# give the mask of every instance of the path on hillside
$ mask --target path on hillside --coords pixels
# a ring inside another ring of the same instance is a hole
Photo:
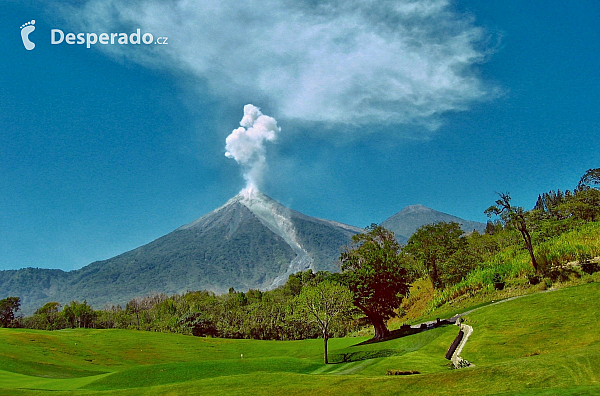
[[[551,289],[523,295],[515,296],[492,302],[463,312],[455,315],[447,319],[438,319],[404,327],[404,324],[400,329],[392,330],[388,336],[383,339],[379,340],[370,339],[355,345],[362,345],[383,342],[411,335],[441,326],[444,326],[450,324],[457,324],[461,318],[480,309],[514,300],[520,298],[537,294],[559,290],[555,288],[551,288]],[[464,330],[466,330],[466,335],[461,342],[453,355],[452,360],[454,362],[458,362],[464,360],[460,357],[460,353],[463,349],[469,337],[474,330],[473,327],[463,324]],[[362,367],[356,367],[354,371]],[[340,370],[339,374],[345,373]]]
[[[520,298],[529,296],[537,294],[550,292],[555,291],[560,289],[556,288],[551,288],[546,290],[540,291],[533,293],[516,296],[511,297],[497,301],[492,301],[492,303],[488,304],[466,311],[462,313],[458,314],[451,318],[452,319],[456,318],[457,319],[464,316],[469,314],[477,310],[491,306],[503,303],[514,300]]]
[[[534,293],[511,297],[484,305],[461,313],[454,316],[447,321],[454,323],[458,322],[460,318],[480,309],[514,300],[523,297],[534,295],[536,294],[549,292],[559,290],[555,288],[552,288],[547,290],[541,291]],[[461,362],[465,361],[460,357],[460,353],[461,353],[469,337],[473,331],[473,327],[469,325],[461,324],[461,330],[465,331],[465,335],[461,342],[454,353],[451,360],[455,367],[459,369]],[[467,362],[468,365],[472,365],[471,364]]]

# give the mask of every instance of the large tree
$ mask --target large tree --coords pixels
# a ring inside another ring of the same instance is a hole
[[[317,324],[322,334],[324,341],[324,362],[328,365],[328,340],[330,336],[330,331],[335,322],[343,318],[347,318],[352,308],[352,295],[348,289],[329,281],[325,281],[313,286],[303,287],[298,299],[302,313],[307,317],[309,322],[313,322]]]
[[[373,325],[375,329],[375,339],[381,339],[389,334],[386,324],[387,320],[396,315],[395,311],[409,291],[409,278],[399,244],[392,232],[376,224],[372,225],[366,228],[364,233],[353,235],[351,245],[340,255],[342,274],[341,278],[352,292],[354,305],[361,309]]]
[[[489,207],[485,212],[488,216],[496,215],[500,217],[506,225],[514,226],[521,234],[525,244],[525,246],[529,253],[534,270],[538,273],[539,269],[534,253],[527,218],[527,214],[522,207],[516,207],[511,205],[510,202],[511,198],[509,193],[499,193],[500,199],[496,200],[496,204]]]
[[[450,257],[460,249],[466,247],[466,240],[462,237],[463,233],[459,223],[453,222],[437,222],[439,223],[425,225],[419,228],[416,232],[412,234],[408,241],[404,251],[413,255],[424,264],[434,288],[439,289],[443,287],[440,271],[441,265],[447,261]]]
[[[48,330],[55,330],[61,328],[59,310],[60,312],[61,304],[57,302],[48,302],[34,312],[33,318],[34,322],[34,328]]]

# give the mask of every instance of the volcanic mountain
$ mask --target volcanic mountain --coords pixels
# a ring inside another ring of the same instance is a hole
[[[240,291],[251,289],[272,289],[284,283],[290,274],[308,269],[338,271],[337,260],[343,246],[349,244],[353,235],[364,230],[333,221],[310,217],[286,207],[256,190],[251,193],[237,195],[219,208],[180,228],[143,246],[106,260],[92,263],[78,270],[66,272],[61,270],[30,268],[0,271],[0,297],[20,296],[23,314],[30,314],[46,302],[55,301],[65,304],[73,300],[86,301],[96,309],[103,308],[106,304],[123,305],[132,299],[156,293],[174,294],[194,290],[209,290],[219,293],[225,292],[231,287]],[[462,224],[465,231],[484,230],[485,224],[466,221],[419,205],[413,205],[406,208],[383,222],[383,226],[395,232],[398,240],[403,244],[419,226],[440,221],[455,221]]]
[[[72,300],[87,301],[96,309],[108,304],[124,304],[133,298],[155,293],[175,294],[193,290],[211,290],[218,293],[225,292],[231,287],[240,290],[274,288],[284,283],[290,274],[307,269],[337,271],[336,263],[342,247],[350,242],[353,235],[363,230],[336,222],[307,216],[285,207],[262,193],[255,191],[250,194],[237,195],[222,206],[194,221],[150,243],[110,259],[93,263],[74,271],[48,270],[28,268],[16,271],[0,271],[0,295],[21,296],[23,312],[28,313],[49,301],[57,301],[64,304]]]

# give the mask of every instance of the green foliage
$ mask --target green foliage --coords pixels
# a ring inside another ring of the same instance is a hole
[[[600,296],[599,283],[591,284],[538,294],[482,308],[467,315],[465,319],[475,330],[462,352],[462,356],[475,364],[467,370],[448,370],[444,354],[456,334],[455,327],[443,327],[388,341],[358,345],[367,338],[337,338],[329,340],[332,365],[322,365],[322,340],[287,341],[227,340],[125,330],[70,329],[51,333],[24,329],[0,329],[0,393],[14,395],[122,394],[127,395],[186,394],[210,395],[325,394],[364,395],[408,393],[412,395],[500,394],[511,395],[577,395],[598,393],[598,360],[600,356],[597,327],[597,301]],[[399,373],[421,372],[400,378],[386,375],[388,370]]]
[[[68,324],[73,328],[89,328],[94,327],[94,321],[97,315],[87,303],[85,300],[81,303],[77,301],[71,301],[71,303],[65,305],[61,313],[64,318]]]
[[[278,289],[264,292],[257,290],[238,292],[231,288],[229,293],[220,295],[205,291],[190,292],[180,295],[156,294],[130,300],[123,309],[121,306],[111,306],[101,310],[93,310],[85,301],[81,303],[74,301],[65,305],[61,311],[59,303],[49,303],[38,309],[34,315],[21,319],[21,325],[28,328],[46,330],[52,330],[81,327],[131,329],[188,334],[205,337],[242,338],[282,340],[313,338],[322,336],[320,329],[307,315],[301,315],[295,299],[305,288],[318,286],[323,282],[331,283],[334,277],[329,273],[321,271],[314,273],[309,270],[291,276],[287,283]],[[341,323],[335,323],[330,329],[330,335],[342,336],[356,330],[359,325],[350,319]]]
[[[409,239],[407,245],[402,250],[413,255],[424,264],[427,269],[431,281],[434,288],[438,289],[444,286],[443,279],[451,282],[465,274],[459,269],[464,261],[470,267],[475,267],[473,261],[467,252],[464,251],[467,244],[466,239],[462,237],[463,233],[459,223],[451,222],[439,222],[434,224],[425,225],[419,228]],[[463,251],[451,260],[449,259],[462,249]],[[442,275],[442,269],[445,269],[446,275]]]
[[[406,262],[393,233],[373,223],[364,233],[353,236],[352,244],[340,257],[343,274],[341,280],[352,292],[354,304],[363,311],[375,328],[375,339],[383,338],[389,333],[385,322],[396,314],[394,310],[399,307],[403,299],[408,293],[410,280],[405,264]]]
[[[193,336],[207,336],[214,337],[218,335],[218,330],[216,325],[208,314],[200,312],[190,312],[185,314],[179,319],[179,323],[182,327],[189,328]]]
[[[348,289],[338,284],[329,281],[325,281],[313,286],[308,286],[303,288],[297,300],[299,308],[295,314],[300,314],[302,319],[315,323],[321,331],[324,341],[324,362],[328,365],[328,354],[327,345],[330,334],[330,330],[337,322],[352,320],[352,295]]]
[[[476,269],[489,257],[498,252],[500,248],[498,240],[499,234],[489,235],[491,234],[480,234],[476,232],[464,238],[467,244],[464,244],[446,260],[442,262],[439,268],[439,275],[441,283],[446,287],[451,286],[460,282],[472,271]]]
[[[16,324],[15,317],[15,313],[19,310],[20,306],[20,297],[7,297],[7,298],[0,300],[0,327],[12,327]]]
[[[64,317],[58,313],[62,305],[57,302],[48,302],[35,311],[34,315],[23,320],[23,327],[46,330],[54,330],[63,328],[67,325]]]
[[[541,275],[535,276],[531,270],[528,252],[517,245],[506,247],[495,253],[483,258],[482,262],[461,281],[454,285],[435,292],[431,308],[439,307],[448,302],[488,291],[494,288],[493,274],[498,273],[507,284],[529,284],[531,279],[541,280]],[[535,254],[543,265],[545,276],[551,276],[557,279],[574,276],[579,276],[576,270],[567,268],[561,272],[560,268],[570,262],[576,262],[583,253],[592,257],[600,257],[600,222],[590,222],[582,225],[539,244],[535,249]]]

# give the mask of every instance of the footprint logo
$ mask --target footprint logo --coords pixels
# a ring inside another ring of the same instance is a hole
[[[24,24],[20,27],[21,31],[21,35],[24,47],[28,50],[33,50],[35,47],[35,43],[29,40],[29,34],[35,30],[35,20],[31,20],[31,21]]]

